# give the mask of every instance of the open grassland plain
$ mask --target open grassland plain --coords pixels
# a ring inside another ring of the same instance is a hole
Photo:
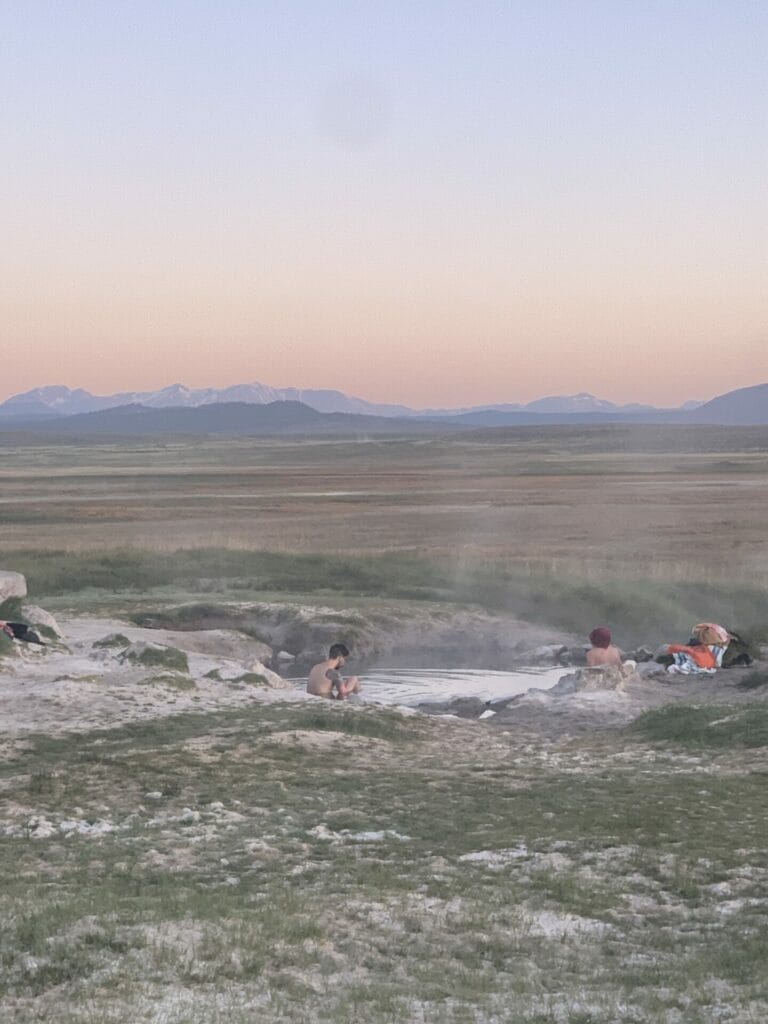
[[[768,1018],[768,712],[764,666],[735,683],[679,681],[697,703],[657,704],[630,722],[596,714],[588,730],[544,727],[545,710],[493,725],[368,707],[262,697],[239,676],[233,700],[202,700],[191,675],[166,671],[129,696],[143,707],[149,687],[162,691],[162,716],[87,718],[55,730],[40,732],[27,666],[55,655],[44,650],[17,659],[12,676],[31,691],[24,729],[0,728],[0,1020],[15,1024],[337,1024],[763,1024]],[[52,444],[0,435],[0,567],[25,573],[32,598],[70,623],[61,649],[77,640],[75,625],[105,614],[132,629],[226,629],[227,651],[263,641],[248,625],[257,610],[296,616],[302,603],[315,610],[308,626],[357,629],[361,645],[368,625],[426,633],[427,622],[512,623],[511,615],[581,634],[601,620],[629,642],[684,638],[693,622],[712,617],[763,639],[768,631],[768,430],[764,429],[603,428],[492,432],[463,437],[342,441],[163,439],[148,442]],[[84,677],[62,679],[62,687],[101,686],[107,663],[88,657]],[[232,685],[208,673],[211,695]]]
[[[362,707],[272,704],[133,724],[69,737],[29,736],[0,744],[0,865],[3,875],[0,945],[0,1010],[8,1024],[209,1024],[213,1022],[333,1022],[337,1024],[575,1024],[763,1023],[768,1017],[768,786],[768,714],[765,705],[707,708],[686,731],[684,709],[652,711],[630,727],[559,742],[452,721]]]
[[[346,440],[180,439],[97,443],[86,440],[54,444],[0,434],[0,555],[4,567],[25,572],[35,595],[82,607],[103,606],[106,595],[117,593],[126,608],[152,600],[197,600],[203,595],[243,599],[285,594],[317,600],[382,599],[469,603],[582,632],[600,619],[614,622],[624,643],[666,638],[704,617],[720,618],[734,628],[760,629],[768,620],[768,428],[602,426],[507,430],[459,436]]]

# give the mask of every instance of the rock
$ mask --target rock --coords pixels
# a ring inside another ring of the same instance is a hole
[[[636,671],[636,663],[628,662],[618,667],[612,666],[602,666],[584,669],[577,673],[577,691],[588,691],[609,690],[623,692],[629,683],[639,681],[639,677]]]
[[[37,627],[44,627],[52,632],[58,637],[63,637],[63,634],[54,616],[40,607],[33,605],[23,605],[23,616],[26,622]]]
[[[632,660],[639,664],[652,661],[654,660],[654,652],[647,647],[641,646],[627,654],[627,658]]]
[[[548,690],[543,692],[552,697],[563,697],[572,695],[582,691],[595,691],[602,690],[623,692],[629,682],[639,680],[635,662],[630,662],[619,667],[609,666],[603,666],[591,668],[584,668],[564,676],[552,687]]]
[[[271,662],[273,653],[272,648],[267,644],[232,630],[212,629],[193,631],[165,631],[165,635],[157,641],[172,645],[189,654],[199,654],[211,657],[238,661],[244,664],[249,659],[255,659],[264,662]]]
[[[160,668],[169,669],[184,673],[190,671],[187,656],[183,651],[173,647],[139,641],[131,644],[122,651],[119,656],[120,660],[126,662],[150,668]]]
[[[27,594],[27,586],[25,577],[20,573],[8,571],[0,571],[0,603],[10,598],[24,598]]]
[[[564,644],[545,644],[524,653],[520,658],[520,662],[531,666],[538,665],[553,665],[560,664],[560,658],[567,653],[568,649]]]
[[[276,673],[268,668],[260,661],[254,660],[247,666],[248,672],[262,677],[265,681],[266,686],[271,689],[284,689],[291,688],[291,684]]]
[[[661,644],[654,654],[654,661],[665,666],[672,664],[674,661],[674,657],[668,652],[669,644]]]
[[[56,827],[43,815],[30,818],[27,824],[28,833],[30,838],[35,839],[42,839],[52,837],[56,832]]]
[[[546,691],[547,695],[555,696],[565,696],[575,693],[579,687],[579,683],[581,672],[579,671],[563,676],[553,687]]]
[[[449,714],[461,718],[478,719],[488,709],[488,705],[483,701],[475,697],[460,698],[454,698],[449,701],[433,702],[425,702],[418,705],[418,710],[432,714]]]
[[[588,648],[583,645],[564,648],[557,658],[559,664],[565,667],[576,666],[581,667],[586,665],[586,655]]]
[[[643,678],[663,677],[666,673],[666,667],[653,660],[652,661],[640,663],[636,670],[638,677]]]
[[[624,691],[629,678],[635,674],[634,670],[635,665],[625,667],[603,666],[585,669],[579,673],[580,677],[577,683],[577,691],[583,691],[612,690],[617,691]]]
[[[556,651],[580,642],[576,636],[552,634],[552,629],[535,627],[506,616],[500,617],[475,610],[383,608],[365,610],[309,606],[284,601],[274,602],[215,604],[206,602],[154,609],[131,617],[136,626],[170,631],[161,640],[190,653],[200,653],[245,663],[247,656],[279,669],[290,663],[290,674],[300,676],[326,657],[331,642],[344,642],[353,654],[347,671],[361,673],[379,667],[413,669],[441,667],[510,670],[536,663],[520,655],[546,642]],[[214,646],[214,630],[240,636],[240,644],[252,637],[252,645],[261,642],[271,651],[254,649],[238,653]],[[182,639],[181,633],[200,638],[206,645],[192,649],[190,641]],[[548,649],[541,664],[559,664]],[[294,662],[277,658],[277,652],[293,653]],[[579,663],[579,655],[573,654],[573,663]]]
[[[281,663],[285,663],[288,664],[293,662],[296,660],[295,656],[286,651],[280,650],[276,656],[276,660]]]
[[[519,705],[528,704],[551,705],[553,701],[550,690],[546,690],[541,688],[530,688],[522,694],[515,696],[504,711],[511,711]],[[569,690],[562,693],[572,692]]]

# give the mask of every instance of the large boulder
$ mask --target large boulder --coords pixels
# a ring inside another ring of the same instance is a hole
[[[581,667],[586,666],[586,656],[588,647],[581,645],[574,645],[563,649],[557,658],[558,663],[565,667]]]
[[[563,644],[556,644],[544,644],[532,649],[527,650],[521,653],[518,659],[519,664],[527,666],[545,666],[562,664],[562,658],[568,654],[568,648]]]
[[[44,628],[51,631],[57,637],[61,638],[63,634],[54,616],[39,606],[25,604],[22,609],[24,620],[31,625]]]
[[[624,692],[628,684],[639,680],[635,664],[630,662],[617,667],[607,665],[589,668],[582,668],[561,678],[558,683],[545,692],[553,696],[566,696],[583,691],[611,691]]]
[[[25,577],[20,573],[8,571],[0,571],[0,604],[10,598],[24,598],[27,594],[27,586]]]
[[[172,645],[189,654],[199,654],[211,657],[246,662],[250,659],[268,663],[272,660],[272,648],[265,643],[233,630],[211,629],[195,631],[164,631],[162,638],[158,637],[158,642]]]
[[[654,659],[654,651],[646,646],[641,646],[629,652],[624,656],[628,659],[632,660],[639,664],[643,663],[652,662]]]

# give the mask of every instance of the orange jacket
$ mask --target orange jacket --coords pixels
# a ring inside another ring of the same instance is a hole
[[[709,646],[705,645],[693,647],[684,645],[669,644],[668,649],[669,653],[674,654],[679,652],[688,654],[692,659],[700,668],[713,669],[718,667],[716,659],[714,654]]]

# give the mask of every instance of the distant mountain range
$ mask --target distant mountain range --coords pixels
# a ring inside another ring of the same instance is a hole
[[[264,405],[280,401],[300,402],[320,412],[331,413],[335,412],[392,416],[412,415],[414,411],[404,406],[379,404],[348,396],[339,391],[286,388],[281,389],[255,382],[221,389],[210,388],[190,389],[180,384],[175,384],[156,391],[144,392],[123,392],[105,396],[96,396],[81,388],[73,389],[60,385],[41,387],[13,396],[0,404],[0,416],[22,416],[26,418],[41,416],[66,416],[87,413],[129,405],[139,405],[150,408],[186,408],[225,403],[240,403]]]
[[[581,393],[570,396],[548,396],[525,404],[509,403],[450,409],[415,409],[402,405],[374,403],[335,390],[276,388],[257,382],[221,388],[190,389],[178,383],[156,391],[144,392],[124,392],[106,396],[96,396],[81,388],[73,389],[60,385],[41,387],[16,395],[0,403],[0,415],[30,418],[40,416],[66,416],[92,412],[129,405],[139,405],[151,408],[186,408],[225,403],[240,403],[264,405],[280,401],[300,402],[322,413],[346,413],[392,417],[442,417],[490,411],[504,413],[521,411],[552,414],[623,412],[629,413],[654,410],[653,406],[632,404],[621,406],[588,393]],[[702,404],[693,402],[686,405],[692,407]]]
[[[365,415],[349,413],[321,413],[303,403],[291,401],[280,401],[267,404],[232,402],[193,407],[152,408],[135,403],[104,410],[61,417],[50,417],[27,420],[16,417],[0,418],[0,432],[24,430],[60,436],[111,434],[124,436],[168,434],[287,435],[307,434],[348,435],[435,432],[436,422],[428,419]]]
[[[587,393],[542,398],[524,405],[514,403],[460,409],[416,410],[403,406],[372,403],[331,390],[276,389],[256,383],[221,389],[189,389],[177,384],[159,391],[95,396],[84,390],[61,386],[41,387],[0,402],[0,431],[20,430],[67,435],[97,433],[120,434],[193,433],[261,434],[306,433],[346,434],[412,432],[497,427],[566,424],[630,423],[768,425],[768,384],[735,390],[704,403],[690,403],[673,410],[640,405],[617,405]]]

